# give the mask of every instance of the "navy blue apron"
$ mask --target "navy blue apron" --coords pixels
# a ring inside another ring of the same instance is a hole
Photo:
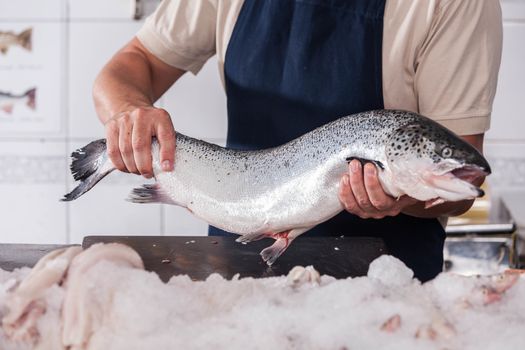
[[[382,37],[385,0],[245,0],[235,26],[227,49],[224,69],[227,98],[228,118],[227,147],[252,150],[278,146],[339,117],[368,110],[383,108],[382,83]],[[436,219],[420,219],[402,215],[381,220],[361,219],[345,211],[332,219],[308,231],[304,236],[333,235],[369,235],[383,238],[390,252],[405,262],[420,280],[429,280],[442,270],[444,231]],[[231,235],[214,227],[210,227],[209,235]]]

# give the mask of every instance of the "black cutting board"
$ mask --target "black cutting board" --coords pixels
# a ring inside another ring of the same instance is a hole
[[[132,247],[140,254],[147,270],[156,272],[163,281],[168,281],[173,275],[186,274],[194,280],[204,280],[212,273],[217,273],[230,280],[236,273],[243,277],[264,277],[285,275],[296,265],[312,265],[322,274],[326,274],[339,278],[353,277],[366,275],[369,265],[374,259],[387,252],[384,243],[381,239],[369,237],[298,237],[278,260],[270,268],[261,258],[258,252],[274,243],[274,239],[265,239],[247,244],[236,243],[233,237],[171,236],[85,236],[82,246],[86,248],[96,243],[119,242]]]

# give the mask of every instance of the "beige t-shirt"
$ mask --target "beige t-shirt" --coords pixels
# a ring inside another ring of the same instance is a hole
[[[489,129],[492,104],[496,89],[502,46],[502,27],[501,10],[498,0],[387,0],[384,14],[382,59],[384,107],[388,109],[402,109],[417,112],[434,119],[460,135],[469,135],[483,133]],[[244,0],[163,0],[156,11],[150,16],[137,34],[138,39],[152,53],[167,64],[196,74],[210,57],[217,53],[220,73],[223,80],[224,62],[228,43]]]

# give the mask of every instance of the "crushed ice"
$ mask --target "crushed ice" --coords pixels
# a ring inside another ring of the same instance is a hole
[[[217,274],[210,275],[206,281],[192,281],[188,276],[176,276],[165,284],[153,273],[118,265],[107,261],[100,261],[85,274],[84,278],[92,288],[90,298],[104,313],[85,348],[92,349],[275,349],[525,349],[525,279],[523,275],[513,280],[504,275],[497,277],[465,277],[444,272],[432,281],[422,284],[413,278],[413,273],[400,261],[390,256],[381,256],[370,265],[368,276],[338,280],[328,276],[321,276],[311,267],[296,267],[286,276],[257,279],[237,277],[228,281]],[[63,296],[63,288],[55,285],[46,292],[47,311],[38,323],[39,344],[9,342],[0,327],[0,349],[60,349],[60,307]],[[10,307],[4,303],[14,285],[28,274],[28,268],[10,272],[0,271],[0,318]],[[500,294],[498,298],[489,297],[490,292]]]

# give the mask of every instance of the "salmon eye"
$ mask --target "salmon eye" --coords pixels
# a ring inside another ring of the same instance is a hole
[[[453,153],[452,149],[448,147],[445,147],[443,148],[441,153],[442,157],[447,158],[451,157]]]

